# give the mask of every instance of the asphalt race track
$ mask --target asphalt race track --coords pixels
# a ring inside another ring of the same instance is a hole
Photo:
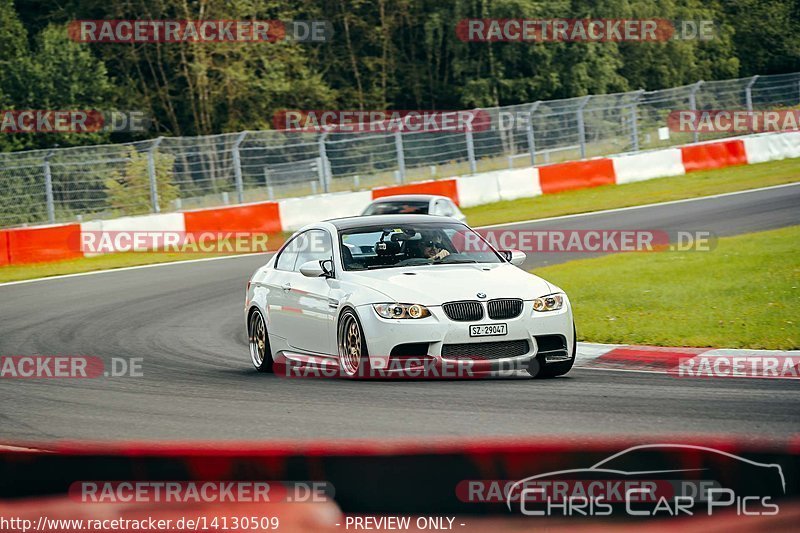
[[[248,358],[242,308],[246,280],[267,256],[262,255],[134,269],[0,286],[0,355],[93,355],[108,360],[113,357],[142,357],[144,377],[45,380],[5,379],[0,383],[0,442],[49,441],[56,439],[140,440],[159,439],[262,439],[508,435],[646,435],[650,439],[664,434],[714,432],[769,439],[791,436],[800,424],[800,397],[797,381],[753,379],[682,379],[656,374],[575,369],[566,377],[550,380],[506,379],[434,382],[350,382],[342,380],[288,379],[255,373]],[[693,201],[509,226],[503,228],[709,230],[722,236],[800,224],[800,183],[789,186]],[[529,268],[573,258],[566,254],[540,254],[525,265]]]

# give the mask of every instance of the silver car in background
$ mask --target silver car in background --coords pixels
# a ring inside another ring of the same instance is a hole
[[[450,217],[461,222],[466,222],[466,217],[452,200],[446,196],[434,195],[412,194],[408,195],[398,195],[379,198],[370,203],[361,215],[417,214]]]

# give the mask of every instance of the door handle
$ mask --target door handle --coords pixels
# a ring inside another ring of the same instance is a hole
[[[285,292],[290,290],[291,289],[291,285],[290,283],[286,283],[282,285],[282,288]]]

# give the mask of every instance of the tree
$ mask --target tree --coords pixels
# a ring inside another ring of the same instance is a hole
[[[800,36],[797,31],[797,26],[800,19],[800,0],[785,0],[778,2],[771,0],[738,0],[734,2],[722,2],[724,22],[732,27],[735,32],[734,45],[736,54],[741,63],[741,74],[745,76],[760,74],[776,74],[800,70]]]
[[[138,152],[135,148],[131,147],[128,153],[126,165],[122,171],[113,171],[105,181],[108,200],[109,205],[125,215],[144,214],[151,212],[152,208],[150,192],[150,183],[147,154]],[[156,178],[156,187],[160,209],[167,209],[170,203],[180,196],[180,190],[173,182],[173,173],[174,157],[170,155],[156,152],[154,156],[154,162]]]
[[[29,52],[27,44],[27,33],[22,23],[19,19],[12,0],[0,0],[0,108],[6,110],[16,108],[14,95],[16,88],[14,73],[20,62],[29,61]],[[27,138],[23,136],[2,134],[0,138],[0,151],[7,151],[18,150],[28,147]]]
[[[66,27],[61,25],[49,25],[36,37],[33,49],[28,50],[24,30],[14,29],[13,18],[7,17],[12,31],[0,34],[0,49],[8,50],[12,57],[1,62],[0,94],[4,95],[7,105],[3,108],[45,110],[107,110],[112,107],[114,88],[104,63],[93,55],[87,47],[68,39]],[[12,142],[27,148],[44,148],[57,144],[61,146],[96,144],[109,141],[109,132],[14,134]],[[0,18],[6,6],[0,3]]]

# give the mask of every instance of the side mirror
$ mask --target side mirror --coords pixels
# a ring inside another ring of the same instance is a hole
[[[325,275],[325,271],[321,265],[319,261],[309,261],[301,265],[300,270],[301,274],[307,277],[320,277]]]
[[[511,263],[512,265],[519,266],[523,264],[526,258],[526,254],[524,252],[517,250],[501,250],[500,253],[505,257],[507,261]]]
[[[332,259],[327,259],[329,260],[324,260],[319,262],[322,269],[326,278],[332,278],[334,274],[333,273],[333,263]]]

